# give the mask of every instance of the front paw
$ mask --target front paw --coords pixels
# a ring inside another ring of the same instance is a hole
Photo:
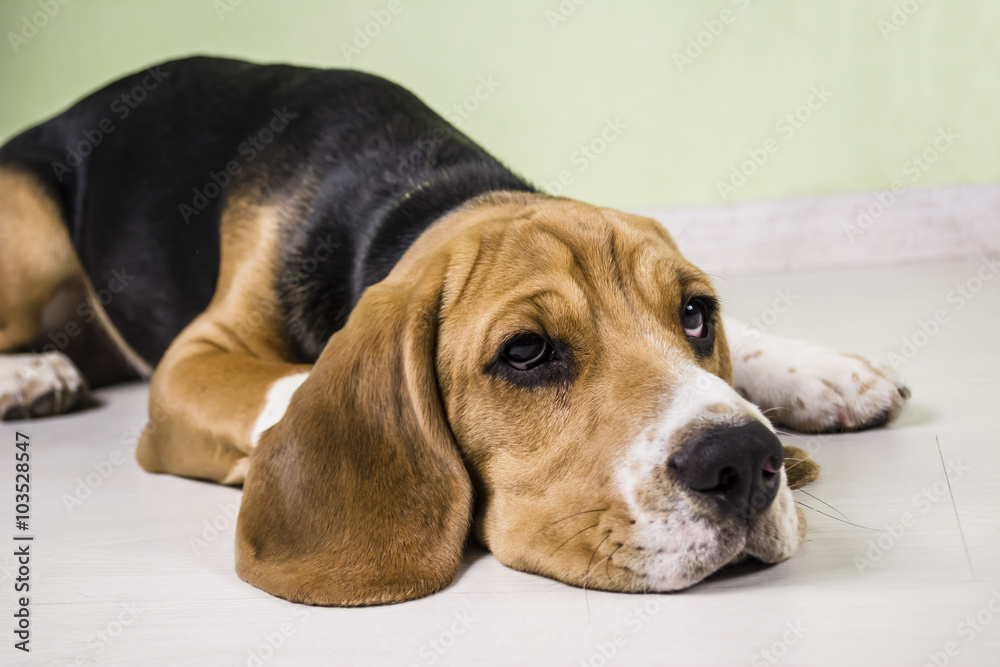
[[[0,355],[0,420],[28,419],[65,413],[75,406],[87,393],[86,381],[70,360],[58,351],[41,354]]]
[[[858,355],[841,353],[819,345],[774,337],[766,351],[735,365],[735,385],[747,398],[761,407],[773,422],[806,433],[855,431],[882,425],[894,418],[910,395],[910,391],[896,372],[883,365]]]

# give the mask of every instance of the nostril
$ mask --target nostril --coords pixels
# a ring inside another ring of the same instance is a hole
[[[717,476],[713,476],[710,481],[706,479],[704,484],[689,484],[690,488],[701,493],[712,494],[726,494],[740,484],[740,474],[735,468],[728,466],[718,471]]]
[[[778,473],[783,463],[782,457],[777,456],[773,456],[765,460],[763,467],[763,473],[764,479],[769,479]]]
[[[737,483],[739,474],[734,467],[724,467],[719,473],[718,483],[716,487],[708,490],[710,491],[725,491]]]

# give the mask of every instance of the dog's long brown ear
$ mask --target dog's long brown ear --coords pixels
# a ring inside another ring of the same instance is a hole
[[[820,467],[803,449],[793,446],[784,446],[784,463],[788,484],[791,489],[797,489],[807,485],[816,480],[820,473]]]
[[[436,379],[435,354],[441,279],[426,276],[412,284],[382,282],[366,290],[344,328],[332,336],[309,376],[293,396],[284,417],[262,437],[251,457],[236,534],[237,572],[246,581],[276,596],[310,604],[350,606],[391,603],[423,597],[444,587],[455,577],[471,520],[472,487],[447,423]]]

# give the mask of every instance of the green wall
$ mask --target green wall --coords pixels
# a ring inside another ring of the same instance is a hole
[[[467,0],[377,0],[366,2],[194,0],[159,2],[101,0],[1,0],[0,5],[0,138],[58,111],[89,90],[124,73],[164,59],[199,53],[337,67],[350,66],[388,76],[412,89],[435,109],[445,112],[496,155],[538,184],[557,183],[564,194],[608,205],[633,208],[784,197],[884,188],[899,180],[909,186],[1000,181],[1000,2],[988,0],[765,1],[739,0],[616,2],[609,0],[508,0],[486,3]],[[34,16],[40,30],[24,29]],[[367,28],[375,37],[356,38]]]

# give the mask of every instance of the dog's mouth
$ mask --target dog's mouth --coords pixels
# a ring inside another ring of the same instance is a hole
[[[783,481],[778,493],[767,510],[745,522],[740,521],[735,528],[719,528],[715,561],[702,568],[692,568],[686,585],[692,585],[721,569],[751,559],[767,564],[778,563],[792,556],[801,544],[799,522],[790,489]]]
[[[784,480],[770,507],[750,519],[714,516],[687,502],[677,502],[669,513],[636,511],[633,507],[628,538],[615,541],[609,537],[607,545],[598,545],[588,565],[588,587],[631,592],[677,591],[694,585],[729,565],[733,565],[751,558],[766,564],[773,564],[787,559],[797,551],[801,541],[799,519],[790,490]]]
[[[702,532],[704,536],[688,541],[693,535],[685,535],[685,541],[678,542],[668,536],[669,545],[663,544],[660,548],[644,549],[631,567],[640,577],[643,590],[664,592],[685,589],[701,581],[740,557],[745,552],[746,538],[745,529],[734,525],[724,526],[701,526],[693,531],[688,527],[685,532]]]
[[[623,592],[666,592],[687,589],[728,566],[752,559],[769,565],[789,558],[799,547],[799,523],[790,490],[784,482],[773,503],[763,512],[750,519],[716,516],[679,497],[668,511],[609,510],[596,514],[573,515],[548,535],[554,545],[534,565],[524,562],[514,566],[559,579],[567,583],[587,588]]]

